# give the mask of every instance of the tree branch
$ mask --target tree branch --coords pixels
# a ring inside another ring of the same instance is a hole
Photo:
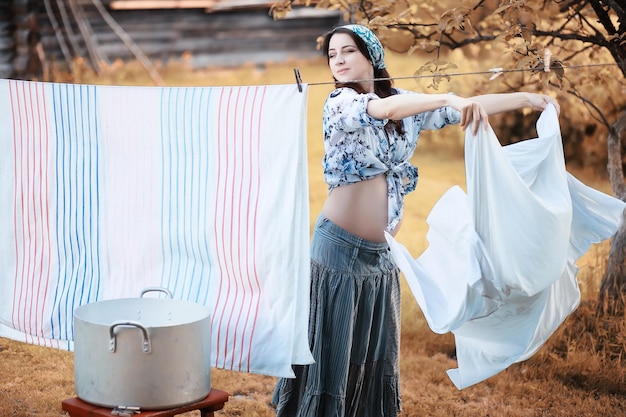
[[[600,22],[610,35],[613,35],[617,33],[617,30],[613,24],[610,17],[608,13],[602,6],[600,2],[591,0],[589,3],[595,12]]]
[[[611,126],[604,114],[594,103],[585,97],[580,94],[579,92],[574,89],[567,90],[567,92],[582,101],[588,109],[593,118],[594,117],[597,121],[601,123],[609,130],[611,129]],[[595,113],[589,110],[590,106],[598,115],[597,117],[592,115]]]
[[[580,33],[568,32],[558,32],[538,30],[533,30],[533,35],[540,37],[550,37],[555,39],[566,40],[571,40],[594,44],[605,48],[609,48],[611,44],[604,37],[600,36],[595,36],[585,35]]]
[[[624,177],[622,164],[621,139],[626,129],[626,112],[622,112],[618,118],[610,127],[607,142],[608,161],[607,166],[610,181],[614,194],[623,201],[626,201],[626,185],[624,182]]]

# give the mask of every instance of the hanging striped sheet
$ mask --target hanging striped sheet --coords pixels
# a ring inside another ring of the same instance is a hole
[[[309,217],[306,145],[306,85],[301,93],[295,85],[217,87],[117,87],[0,80],[0,255],[0,335],[33,344],[73,350],[73,311],[81,305],[107,299],[137,297],[143,288],[157,286],[168,288],[176,298],[206,305],[212,311],[212,363],[217,368],[279,376],[292,376],[291,363],[311,363],[307,337],[309,272]]]

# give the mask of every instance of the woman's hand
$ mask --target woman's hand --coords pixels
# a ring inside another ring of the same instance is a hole
[[[457,110],[461,113],[460,125],[464,131],[472,124],[472,134],[477,134],[480,124],[482,123],[484,129],[488,129],[488,115],[482,104],[476,101],[469,99],[453,95],[450,95],[450,101],[449,105]]]
[[[555,107],[557,111],[557,114],[560,114],[560,108],[559,104],[557,100],[551,96],[547,95],[531,93],[528,93],[528,99],[529,105],[533,110],[542,111],[545,109],[548,104],[552,103]]]

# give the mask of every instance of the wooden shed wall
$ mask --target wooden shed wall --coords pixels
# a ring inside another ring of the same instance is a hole
[[[9,2],[5,1],[0,3],[0,78],[7,78],[11,76],[13,72],[12,65],[12,61],[15,55],[15,43],[13,39],[14,25],[12,20],[11,5]]]
[[[303,9],[297,10],[289,19],[273,20],[269,13],[269,4],[241,8],[241,1],[237,2],[238,7],[228,8],[228,1],[212,11],[202,8],[116,10],[109,8],[111,0],[101,0],[108,14],[151,61],[167,62],[189,52],[193,67],[235,66],[247,63],[281,62],[291,58],[308,58],[321,55],[316,49],[316,37],[341,22],[339,13]],[[40,41],[45,63],[68,68],[68,55],[84,57],[97,66],[95,61],[112,62],[118,59],[131,60],[136,58],[129,48],[107,22],[92,0],[10,0],[11,5],[0,6],[0,77],[30,78],[37,75],[31,72],[42,71],[35,64],[37,52],[32,44],[34,39]]]

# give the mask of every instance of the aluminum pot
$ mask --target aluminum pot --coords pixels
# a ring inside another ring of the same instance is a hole
[[[146,288],[139,298],[116,299],[85,304],[74,311],[74,371],[76,395],[85,402],[104,407],[138,407],[142,409],[167,409],[190,404],[205,398],[211,390],[210,360],[211,344],[210,312],[207,307],[195,303],[171,299],[171,292],[161,288]],[[168,293],[169,299],[142,296],[149,291],[160,291]]]

